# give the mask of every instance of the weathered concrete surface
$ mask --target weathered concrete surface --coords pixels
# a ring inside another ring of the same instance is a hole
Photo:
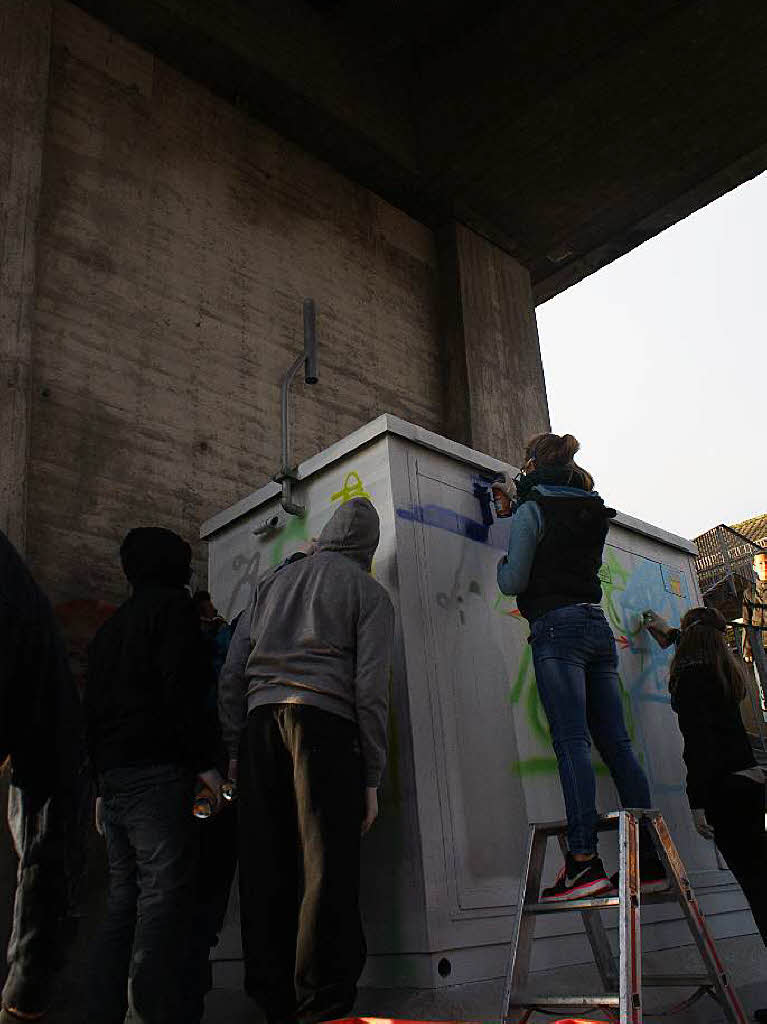
[[[524,444],[532,435],[549,429],[548,410],[530,277],[527,269],[501,249],[463,225],[455,224],[439,234],[442,325],[445,350],[444,374],[446,403],[445,419],[447,436],[512,464],[521,464]]]
[[[500,246],[527,266],[540,302],[767,168],[767,65],[764,60],[767,7],[761,0],[658,0],[646,3],[558,0],[554,3],[465,0],[435,6],[432,0],[296,0],[219,0],[214,4],[201,0],[78,0],[79,4],[217,93],[245,106],[258,118],[436,230],[455,217]]]
[[[30,360],[32,344],[36,271],[36,238],[48,81],[51,16],[51,0],[5,0],[0,6],[0,253],[0,454],[0,526],[22,552],[26,541],[27,464],[29,444],[30,395]]]
[[[301,301],[312,295],[318,307],[320,383],[313,389],[296,388],[296,458],[310,455],[386,409],[437,430],[442,420],[434,243],[431,232],[191,82],[69,4],[55,3],[49,120],[46,140],[36,339],[33,355],[33,414],[30,475],[30,556],[39,578],[55,601],[82,596],[118,600],[125,595],[115,556],[121,535],[132,525],[163,522],[193,539],[201,521],[265,480],[279,467],[279,380],[301,345]]]

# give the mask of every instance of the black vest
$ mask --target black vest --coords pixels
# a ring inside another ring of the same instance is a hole
[[[521,614],[530,621],[553,609],[577,603],[599,603],[603,594],[598,573],[602,563],[604,542],[608,531],[608,520],[616,515],[615,509],[605,507],[602,498],[588,497],[544,496],[533,491],[528,500],[535,500],[543,512],[544,534],[537,548],[526,591],[518,596],[517,602]]]

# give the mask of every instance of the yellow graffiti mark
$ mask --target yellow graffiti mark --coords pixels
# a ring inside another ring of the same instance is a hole
[[[354,498],[358,497],[362,497],[370,499],[370,495],[364,488],[361,479],[356,471],[351,471],[345,476],[342,489],[331,495],[331,502],[340,501],[342,505]]]

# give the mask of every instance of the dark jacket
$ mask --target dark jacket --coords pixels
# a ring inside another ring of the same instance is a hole
[[[69,779],[73,779],[81,766],[84,754],[80,703],[50,602],[35,582],[20,556],[4,533],[0,530],[0,763],[11,756],[13,783],[42,801]]]
[[[764,627],[760,632],[762,644],[767,650],[767,583],[757,579],[745,589],[743,595],[742,616],[744,623],[759,627]],[[743,634],[743,647],[750,643],[750,638],[744,629]]]
[[[725,695],[721,682],[711,668],[703,664],[690,664],[681,668],[676,677],[676,685],[672,698],[672,706],[678,716],[680,730],[684,738],[684,758],[687,768],[687,794],[692,808],[706,808],[717,785],[727,774],[756,766],[756,762],[742,720],[738,703]]]
[[[556,608],[579,603],[600,603],[602,593],[599,576],[609,519],[615,516],[615,509],[607,508],[598,493],[562,485],[540,483],[530,488],[524,496],[522,508],[514,514],[518,516],[527,503],[534,503],[540,511],[537,544],[525,589],[518,594],[517,601],[521,614],[530,621]]]
[[[133,586],[133,594],[98,631],[89,649],[85,705],[88,748],[96,772],[135,765],[178,763],[196,772],[212,768],[217,761],[219,740],[216,715],[209,696],[216,683],[194,604],[184,586],[189,577],[189,546],[169,531],[147,529],[130,532],[121,552],[126,573]]]

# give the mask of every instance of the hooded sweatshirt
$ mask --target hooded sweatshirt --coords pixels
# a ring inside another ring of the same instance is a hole
[[[386,590],[368,574],[379,539],[379,520],[376,510],[366,498],[354,498],[339,508],[322,531],[314,555],[290,559],[258,581],[251,605],[240,618],[219,683],[219,711],[225,743],[235,759],[245,712],[260,706],[285,703],[309,705],[358,723],[367,786],[378,786],[386,760],[388,696],[394,612]]]
[[[96,772],[133,766],[174,763],[196,773],[214,767],[220,757],[218,725],[211,693],[215,688],[215,679],[195,607],[185,587],[190,577],[191,549],[176,533],[160,528],[141,528],[130,531],[121,548],[121,562],[134,593],[97,632],[89,648],[85,705],[88,749]]]

